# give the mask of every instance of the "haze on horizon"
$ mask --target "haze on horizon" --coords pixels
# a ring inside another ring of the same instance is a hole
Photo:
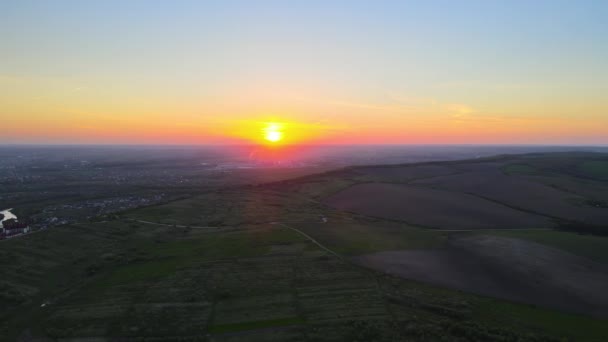
[[[274,135],[285,144],[608,144],[608,2],[602,1],[160,1],[17,1],[0,2],[0,143],[200,144],[261,143]],[[267,127],[276,124],[282,129],[269,135]]]

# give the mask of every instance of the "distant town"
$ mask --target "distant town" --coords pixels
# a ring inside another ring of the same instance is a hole
[[[7,239],[56,226],[106,220],[132,209],[159,204],[222,187],[249,184],[257,184],[322,172],[350,165],[385,163],[402,163],[475,158],[497,154],[538,152],[564,149],[559,147],[519,146],[419,146],[350,147],[329,146],[312,150],[301,147],[277,155],[253,146],[237,146],[217,148],[200,146],[162,147],[114,147],[94,146],[88,147],[54,146],[2,146],[0,150],[0,209],[13,208],[2,212],[1,239]],[[569,147],[568,150],[585,149],[584,147]]]

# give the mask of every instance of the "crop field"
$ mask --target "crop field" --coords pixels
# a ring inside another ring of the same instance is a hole
[[[528,156],[499,157],[473,162],[452,162],[399,166],[353,168],[350,172],[373,175],[372,180],[354,179],[355,183],[351,187],[324,197],[324,202],[336,208],[368,215],[400,220],[416,225],[448,229],[483,228],[539,228],[552,226],[556,222],[542,222],[531,217],[543,216],[549,220],[573,221],[600,226],[608,222],[608,184],[597,179],[591,179],[580,171],[590,165],[603,165],[601,160],[589,160],[587,155],[558,154],[550,157],[543,156]],[[501,206],[513,209],[518,213],[511,212],[513,218],[528,214],[528,220],[514,220],[510,222],[499,219],[498,206],[492,209],[482,200],[487,200]],[[417,188],[392,186],[384,183],[401,183],[405,185],[416,185]],[[488,225],[484,220],[498,222],[502,227]],[[485,217],[474,210],[489,214],[497,214],[497,217]],[[474,216],[478,222],[466,221],[467,216]],[[436,207],[435,216],[426,214]],[[512,226],[506,227],[504,223]]]
[[[537,173],[537,170],[533,167],[529,165],[525,164],[509,164],[503,167],[502,168],[503,172],[507,174],[508,175],[533,175]]]
[[[605,265],[608,265],[608,237],[601,236],[585,235],[570,232],[558,231],[545,231],[535,230],[533,231],[485,231],[481,233],[527,240],[550,246],[578,255],[585,257]]]
[[[535,336],[536,321],[551,320],[556,313],[515,304],[513,310],[532,310],[531,330],[518,328],[505,329],[499,324],[488,322],[486,326],[473,323],[473,315],[483,308],[484,298],[411,283],[362,268],[321,249],[305,237],[289,229],[277,226],[251,227],[243,230],[207,233],[192,230],[188,232],[143,224],[129,232],[121,231],[131,224],[112,222],[104,225],[98,223],[93,229],[112,234],[99,234],[95,240],[80,243],[84,247],[90,247],[107,238],[109,243],[89,255],[92,262],[68,278],[74,285],[67,291],[49,286],[40,290],[45,296],[27,296],[20,315],[11,315],[3,329],[5,336],[13,336],[15,327],[29,327],[29,336],[44,336],[65,340],[106,337],[128,340],[157,339],[168,340],[261,341],[269,340],[336,341],[346,337],[364,339],[370,336],[387,339],[432,340],[453,329],[453,340],[467,340],[468,333],[478,336]],[[563,332],[547,330],[548,335],[593,337],[601,328],[591,330]],[[86,230],[84,226],[59,228],[76,235]],[[583,326],[596,324],[593,318],[581,318]],[[60,249],[60,241],[50,236],[53,249]],[[17,255],[26,254],[21,248],[10,249]],[[551,341],[549,337],[536,336],[534,340]],[[52,272],[57,268],[49,264],[49,269],[40,274]],[[97,265],[96,271],[85,272],[92,265]],[[124,248],[116,249],[122,243]]]
[[[383,252],[357,257],[357,261],[367,266],[404,277],[491,296],[577,312],[593,314],[605,318],[608,314],[608,298],[605,294],[604,287],[608,282],[608,274],[602,271],[602,264],[556,249],[523,240],[479,235],[474,237],[464,237],[451,240],[446,248],[434,250]]]
[[[608,180],[608,161],[602,160],[595,160],[593,161],[586,161],[580,165],[580,169],[584,174],[589,176],[595,178],[603,180]]]
[[[335,208],[383,218],[398,219],[416,225],[427,227],[447,229],[463,229],[516,228],[547,227],[550,223],[546,218],[536,215],[515,210],[500,204],[467,194],[402,185],[373,183],[355,185],[326,199],[326,203]]]
[[[323,241],[324,245],[344,255],[356,255],[379,251],[394,250],[435,248],[443,245],[447,238],[447,233],[414,227],[403,224],[391,222],[374,222],[369,219],[359,218],[344,219],[339,217],[331,217],[325,222],[299,222],[292,225],[316,239]]]
[[[560,177],[556,176],[553,177],[549,176],[536,176],[532,177],[527,177],[532,181],[541,183],[549,186],[561,191],[571,193],[585,198],[587,202],[591,201],[598,202],[604,202],[608,203],[608,184],[594,180],[563,176]],[[586,203],[588,205],[595,206],[592,204]]]
[[[126,213],[126,217],[133,219],[168,225],[180,225],[196,227],[236,227],[246,224],[255,224],[268,223],[284,219],[292,211],[289,204],[297,204],[299,208],[310,207],[312,203],[296,198],[287,198],[273,191],[256,191],[252,190],[244,192],[229,191],[215,192],[187,199],[172,202],[159,206],[149,207]],[[298,212],[305,211],[301,208]]]
[[[356,183],[357,182],[351,179],[334,180],[330,180],[320,179],[317,181],[304,183],[298,186],[297,193],[316,199],[322,198],[324,197],[340,191]]]
[[[549,229],[560,225],[560,220],[596,225],[599,232],[608,220],[608,213],[604,200],[606,183],[588,177],[579,171],[583,166],[588,164],[586,155],[552,155],[500,157],[474,161],[437,163],[455,172],[444,175],[429,174],[427,178],[408,178],[408,167],[386,166],[386,177],[382,179],[380,171],[373,182],[359,182],[344,190],[326,197],[323,202],[334,208],[381,219],[391,219],[397,225],[439,228],[446,232],[442,242],[427,246],[387,244],[374,249],[374,238],[387,233],[380,229],[354,252],[344,249],[359,264],[406,278],[476,293],[568,311],[606,317],[608,304],[601,288],[608,286],[605,237],[594,235],[583,235]],[[486,201],[512,212],[503,216],[512,220],[518,217],[514,212],[532,217],[536,220],[514,222],[495,214],[482,201]],[[317,235],[329,244],[335,237],[320,231]],[[350,223],[348,228],[339,229],[366,231]],[[348,247],[349,239],[343,238],[339,245]],[[480,234],[479,238],[470,238],[468,234]],[[404,170],[401,179],[398,170]]]
[[[568,192],[532,180],[489,173],[482,174],[465,174],[435,178],[431,180],[417,182],[416,184],[441,189],[471,194],[498,202],[519,209],[552,217],[571,220],[579,220],[596,224],[608,222],[608,210],[587,205],[584,197],[576,193]],[[583,184],[577,188],[586,188]]]
[[[417,179],[429,178],[457,173],[460,171],[458,170],[444,165],[426,164],[428,165],[394,166],[382,166],[357,168],[356,171],[359,173],[372,178],[372,179],[387,182],[408,182]]]
[[[352,171],[342,171],[273,184],[210,191],[196,196],[149,207],[125,211],[107,221],[64,225],[0,243],[0,258],[5,266],[0,269],[0,335],[5,340],[78,340],[167,341],[475,341],[601,341],[608,335],[606,285],[607,238],[552,230],[487,230],[482,226],[515,228],[544,226],[550,218],[532,214],[468,194],[409,185],[414,178],[398,182],[370,183],[371,175],[358,175]],[[398,219],[388,220],[354,213],[323,204],[338,195],[344,200],[369,199],[381,207],[430,221],[439,220],[441,229],[428,229]],[[462,173],[501,172],[501,163],[493,160],[486,162],[450,162],[446,167]],[[522,219],[522,223],[507,221],[508,217]],[[542,170],[533,160],[525,162]],[[382,195],[400,188],[393,196]],[[411,202],[410,209],[398,207]],[[343,194],[354,189],[360,193]]]

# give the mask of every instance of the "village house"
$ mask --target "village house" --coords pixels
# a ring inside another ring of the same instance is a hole
[[[4,239],[24,234],[29,232],[30,230],[29,224],[26,222],[19,222],[15,220],[9,220],[5,221],[0,229],[0,239]]]

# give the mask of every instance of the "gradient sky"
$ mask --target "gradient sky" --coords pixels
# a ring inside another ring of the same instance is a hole
[[[206,144],[258,141],[266,121],[283,123],[286,143],[466,143],[608,144],[608,1],[492,1],[328,1],[137,1],[76,1],[0,0],[0,143],[147,143]]]

